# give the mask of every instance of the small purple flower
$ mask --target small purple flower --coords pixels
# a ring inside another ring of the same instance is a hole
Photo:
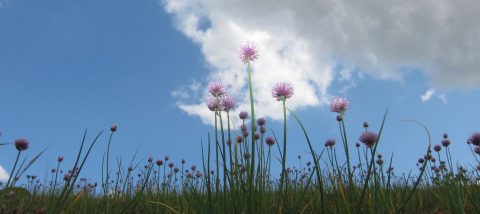
[[[359,139],[359,141],[363,143],[368,147],[370,148],[371,147],[377,142],[378,138],[378,134],[368,131],[366,131],[362,133]]]
[[[336,116],[336,120],[339,122],[341,122],[343,120],[343,116],[339,114],[339,115]]]
[[[215,97],[219,97],[224,95],[226,93],[225,91],[225,87],[221,83],[214,81],[210,83],[209,82],[208,89],[209,93],[213,96]]]
[[[360,143],[357,142],[355,145],[357,148],[360,147]]]
[[[243,111],[242,110],[239,114],[239,118],[243,120],[247,119],[249,116],[247,112]]]
[[[258,140],[260,137],[260,135],[257,131],[254,135],[255,140]]]
[[[480,146],[480,132],[477,132],[473,133],[469,139],[469,142],[474,145],[476,146]]]
[[[263,135],[266,131],[266,128],[263,126],[260,127],[260,131]]]
[[[237,135],[235,139],[237,143],[242,143],[243,141],[243,136],[239,135],[238,136]]]
[[[27,149],[28,149],[29,145],[29,143],[27,139],[23,138],[18,138],[20,139],[15,140],[15,146],[18,151],[23,151]]]
[[[474,150],[474,152],[478,154],[479,156],[480,154],[480,146],[476,146]]]
[[[433,151],[440,152],[441,150],[441,146],[439,144],[435,144],[437,145],[434,145],[433,149],[435,150]]]
[[[241,46],[240,57],[243,63],[247,63],[255,61],[258,57],[257,49],[254,43],[252,42],[246,42]]]
[[[162,166],[164,162],[163,160],[157,160],[156,163],[157,166]]]
[[[171,168],[175,167],[174,166],[174,163],[171,162],[167,165]]]
[[[294,90],[292,86],[289,83],[281,82],[275,85],[272,90],[272,97],[276,99],[278,101],[282,101],[287,99],[293,96],[294,92]]]
[[[116,124],[113,124],[110,129],[112,133],[113,132],[116,132],[118,127]]]
[[[166,160],[164,161],[168,161],[170,158],[170,156],[166,155],[164,159]]]
[[[273,146],[275,144],[275,140],[272,136],[268,136],[265,141],[268,146]]]
[[[382,165],[384,163],[383,159],[377,159],[376,162],[378,165]]]
[[[365,128],[368,128],[369,126],[368,122],[366,120],[363,124],[364,129]]]
[[[265,118],[262,117],[257,119],[257,123],[259,126],[263,126],[267,123],[266,122]]]
[[[343,114],[347,109],[349,105],[349,101],[346,98],[342,97],[333,97],[330,104],[330,108],[331,112],[335,112],[341,114]]]
[[[229,112],[229,111],[234,109],[236,105],[235,99],[232,97],[227,95],[223,97],[222,96],[221,105],[222,106],[224,111]]]
[[[335,140],[333,139],[327,139],[325,143],[325,146],[328,147],[333,147],[335,144]]]
[[[450,144],[450,140],[448,139],[443,139],[441,142],[441,143],[444,147],[448,147]]]
[[[64,157],[63,156],[59,156],[57,159],[58,162],[62,162],[64,159]]]
[[[443,138],[446,139],[448,138],[448,133],[445,132],[443,135]]]
[[[217,98],[212,98],[208,101],[207,106],[208,107],[210,111],[222,110],[223,108],[221,104]]]

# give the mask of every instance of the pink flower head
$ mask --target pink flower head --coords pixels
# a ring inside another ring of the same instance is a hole
[[[378,134],[368,131],[366,131],[362,133],[359,139],[359,141],[363,143],[369,148],[371,147],[377,142],[378,138]]]
[[[279,101],[285,100],[293,96],[294,92],[294,90],[292,86],[289,83],[281,82],[275,85],[272,90],[272,97]]]
[[[246,42],[241,46],[240,57],[243,63],[247,63],[255,61],[258,57],[258,52],[254,42]]]
[[[220,101],[216,98],[212,98],[208,101],[207,106],[211,111],[222,110],[223,108]]]
[[[227,95],[223,97],[221,102],[221,106],[223,106],[223,110],[227,112],[229,112],[229,111],[234,109],[236,105],[235,99],[232,97]]]
[[[468,141],[469,142],[474,145],[476,146],[480,146],[480,132],[476,132],[472,134]]]
[[[27,139],[23,138],[18,138],[20,139],[15,140],[15,146],[18,151],[23,151],[27,149],[28,149],[29,145],[29,143]]]
[[[347,110],[349,103],[347,99],[343,97],[333,97],[332,101],[331,99],[330,108],[331,112],[342,113],[343,113]]]
[[[209,85],[208,86],[208,90],[211,95],[215,97],[219,97],[224,95],[226,93],[225,91],[225,87],[221,83],[214,81],[212,83],[211,81]]]

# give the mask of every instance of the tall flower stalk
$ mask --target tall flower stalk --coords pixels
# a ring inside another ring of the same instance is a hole
[[[294,92],[293,88],[290,84],[282,82],[278,83],[273,87],[272,92],[272,97],[276,99],[277,101],[281,101],[282,102],[284,121],[284,133],[282,159],[282,170],[280,184],[280,192],[281,192],[285,191],[283,189],[286,184],[287,178],[287,173],[285,165],[286,165],[286,153],[287,147],[286,149],[287,141],[287,128],[286,107],[286,99],[287,99],[293,96]]]
[[[14,173],[20,156],[21,152],[29,148],[29,143],[27,139],[23,138],[18,138],[20,139],[15,140],[14,144],[18,152],[16,158],[15,162],[13,167],[6,185],[7,189],[10,185],[12,180],[12,176],[16,175]],[[12,186],[13,186],[14,180],[18,178],[13,178]]]
[[[248,65],[247,67],[249,86],[250,103],[251,111],[251,158],[249,174],[248,179],[249,191],[251,195],[253,191],[253,181],[255,169],[254,170],[255,158],[255,126],[254,103],[253,90],[251,74],[252,72],[252,68],[251,63],[257,59],[258,55],[257,50],[254,43],[248,42],[242,46],[241,49],[240,57],[243,63],[245,63]]]

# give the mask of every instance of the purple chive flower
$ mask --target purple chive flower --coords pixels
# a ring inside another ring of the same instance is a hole
[[[331,112],[334,112],[342,114],[346,111],[349,105],[349,101],[346,98],[342,97],[333,97],[330,104],[330,108]]]
[[[327,139],[325,143],[325,146],[328,147],[333,147],[335,144],[335,140],[333,139]]]
[[[170,158],[170,156],[166,155],[164,159],[166,160],[164,161],[168,161]]]
[[[237,143],[242,143],[243,141],[243,136],[239,135],[238,136],[237,135],[235,139]]]
[[[23,151],[27,149],[28,149],[29,145],[29,143],[27,139],[23,138],[16,139],[14,143],[16,148],[18,151]]]
[[[377,159],[376,162],[378,165],[382,165],[384,163],[383,159]]]
[[[110,129],[112,133],[113,132],[116,132],[118,127],[116,124],[113,124]]]
[[[273,146],[275,144],[275,140],[272,136],[268,136],[265,141],[268,146]]]
[[[448,138],[448,133],[445,132],[443,135],[443,138],[446,139]]]
[[[229,111],[234,109],[236,105],[235,99],[232,97],[227,95],[223,97],[222,96],[221,105],[222,106],[224,111],[229,112]]]
[[[443,139],[441,142],[441,143],[444,147],[448,147],[450,144],[450,140],[448,139]]]
[[[257,131],[254,135],[255,140],[258,140],[260,137],[260,135]]]
[[[64,159],[64,157],[63,156],[59,156],[57,159],[58,162],[62,162]]]
[[[243,120],[247,119],[249,116],[247,112],[243,111],[242,110],[239,114],[239,118]]]
[[[212,98],[208,101],[207,106],[208,107],[210,111],[222,110],[223,108],[220,102],[216,98]]]
[[[472,144],[476,146],[480,146],[480,132],[476,132],[472,134],[468,141]]]
[[[282,82],[278,83],[272,88],[272,97],[279,101],[285,100],[293,96],[294,92],[294,90],[292,86],[288,83]]]
[[[263,126],[260,127],[260,131],[263,135],[266,131],[266,128]]]
[[[171,168],[175,167],[174,166],[174,163],[171,162],[167,165]]]
[[[357,142],[355,145],[357,148],[360,147],[360,143]]]
[[[366,131],[362,133],[359,139],[359,141],[363,143],[368,147],[370,148],[371,147],[377,142],[378,138],[378,134],[368,131]]]
[[[435,144],[437,145],[434,145],[433,149],[435,150],[433,151],[440,152],[441,150],[441,146],[439,144]]]
[[[368,122],[366,120],[363,124],[364,129],[365,128],[368,128],[369,126]]]
[[[251,42],[246,42],[241,46],[240,57],[240,58],[243,63],[247,63],[255,61],[258,57],[258,52],[255,43]]]
[[[208,90],[211,95],[215,97],[219,97],[224,95],[226,93],[225,91],[225,87],[221,83],[214,81],[212,82],[210,82],[208,86]]]
[[[266,122],[265,118],[262,117],[257,119],[257,123],[259,126],[263,126],[267,123]]]
[[[157,160],[156,163],[157,166],[162,166],[164,162],[162,161],[164,160]]]
[[[474,152],[478,154],[479,156],[480,154],[480,146],[476,146],[474,150]]]

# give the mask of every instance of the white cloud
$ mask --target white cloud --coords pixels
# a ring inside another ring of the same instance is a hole
[[[425,94],[421,95],[421,97],[420,97],[423,103],[424,102],[425,102],[431,99],[432,95],[436,92],[435,91],[434,89],[430,89],[426,91]]]
[[[230,93],[239,99],[240,109],[248,110],[248,95],[244,89],[247,85],[245,67],[238,58],[239,45],[246,40],[254,41],[259,44],[260,56],[254,67],[253,83],[256,96],[258,114],[278,118],[279,105],[270,98],[270,89],[277,81],[289,81],[294,85],[297,92],[293,99],[288,101],[291,108],[297,108],[320,105],[328,93],[327,89],[335,78],[342,80],[350,78],[352,72],[359,70],[381,79],[401,79],[404,71],[413,68],[418,68],[426,72],[433,82],[433,86],[447,88],[456,87],[475,88],[480,86],[480,76],[477,70],[480,64],[480,23],[474,19],[480,7],[480,1],[458,0],[402,0],[380,1],[368,0],[364,1],[330,0],[321,1],[309,0],[288,1],[266,0],[223,1],[219,0],[162,0],[165,10],[174,17],[176,27],[199,46],[211,71],[208,80],[217,80],[226,84]],[[203,104],[179,102],[179,107],[193,115],[200,115],[205,123],[210,121],[210,112],[206,111]],[[346,68],[338,71],[333,68],[340,63]],[[207,95],[204,90],[201,101],[206,101]]]
[[[0,181],[4,181],[8,180],[9,176],[7,172],[3,167],[3,166],[0,165]]]

